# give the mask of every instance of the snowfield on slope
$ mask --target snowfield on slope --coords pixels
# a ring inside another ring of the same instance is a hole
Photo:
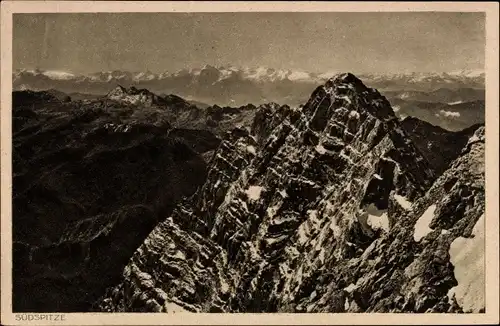
[[[473,238],[458,237],[451,243],[449,251],[451,263],[455,266],[454,273],[459,285],[451,289],[447,296],[451,297],[454,294],[459,305],[463,308],[464,312],[477,312],[485,307],[485,216],[483,214],[476,223],[472,232]]]
[[[250,186],[245,192],[250,200],[257,201],[260,197],[263,187],[259,186]]]
[[[417,243],[419,241],[428,234],[433,231],[429,226],[434,216],[435,208],[436,210],[436,205],[430,205],[415,224],[414,239]]]
[[[404,197],[396,194],[394,197],[398,203],[399,204],[406,210],[409,210],[413,204]]]
[[[389,226],[389,222],[387,212],[387,210],[379,210],[374,204],[370,204],[366,209],[366,213],[368,214],[367,221],[367,223],[373,230],[382,229],[386,232],[388,232],[390,228]]]

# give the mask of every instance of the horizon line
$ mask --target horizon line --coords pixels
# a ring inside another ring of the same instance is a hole
[[[84,76],[99,73],[126,72],[127,73],[143,73],[148,72],[152,74],[174,74],[180,72],[201,70],[209,68],[222,69],[235,69],[235,72],[246,70],[256,70],[260,69],[265,70],[269,70],[277,72],[301,72],[315,75],[319,75],[331,73],[343,73],[356,71],[352,69],[326,69],[321,72],[311,71],[303,69],[283,68],[277,68],[265,66],[247,66],[225,65],[219,65],[203,64],[205,65],[200,65],[183,68],[175,70],[163,70],[163,71],[148,69],[141,70],[117,69],[96,70],[84,72],[75,72],[70,69],[66,69],[34,68],[30,67],[22,68],[13,68],[12,73],[21,71],[32,72],[57,72],[70,74],[76,76]],[[415,71],[407,70],[399,72],[363,71],[354,72],[357,74],[384,74],[395,75],[418,74],[454,74],[462,72],[470,72],[485,73],[486,69],[482,68],[464,68],[448,71],[441,70],[429,71]]]

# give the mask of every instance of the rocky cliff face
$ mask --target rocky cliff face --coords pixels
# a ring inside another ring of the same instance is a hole
[[[250,130],[236,129],[226,135],[212,159],[206,181],[191,198],[180,204],[166,220],[158,224],[135,252],[124,269],[121,280],[96,302],[95,309],[100,311],[215,312],[437,312],[478,311],[484,308],[481,286],[468,278],[464,270],[472,266],[485,273],[481,260],[470,262],[462,256],[467,249],[481,252],[481,224],[484,218],[484,127],[478,130],[446,171],[439,177],[400,123],[387,100],[376,91],[366,87],[352,74],[341,74],[317,88],[303,108],[273,107],[260,108]]]
[[[401,122],[402,127],[408,134],[412,140],[437,173],[440,176],[460,154],[462,150],[474,133],[482,124],[477,124],[463,130],[455,132],[446,130],[440,127],[418,119],[413,117],[407,117]]]

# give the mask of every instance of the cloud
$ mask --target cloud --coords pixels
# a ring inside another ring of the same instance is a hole
[[[444,110],[440,110],[440,112],[435,114],[438,117],[454,118],[458,118],[460,117],[460,113],[458,112],[448,111]]]

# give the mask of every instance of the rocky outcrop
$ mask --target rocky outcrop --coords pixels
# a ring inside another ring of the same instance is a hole
[[[460,242],[468,241],[484,211],[484,129],[479,129],[460,155],[439,178],[396,117],[388,101],[376,91],[366,87],[352,74],[341,74],[316,89],[301,110],[263,108],[257,113],[250,134],[240,128],[228,134],[213,157],[205,184],[188,200],[182,202],[166,220],[158,224],[128,262],[120,281],[95,303],[98,311],[214,312],[431,312],[466,311],[468,306],[480,311],[481,303],[470,304],[470,296],[464,295],[463,276],[453,262],[460,262]]]
[[[124,103],[135,105],[143,105],[149,107],[155,105],[163,104],[164,100],[160,97],[155,94],[150,92],[146,89],[138,89],[133,86],[127,89],[119,85],[115,89],[111,90],[106,96],[106,98]]]

